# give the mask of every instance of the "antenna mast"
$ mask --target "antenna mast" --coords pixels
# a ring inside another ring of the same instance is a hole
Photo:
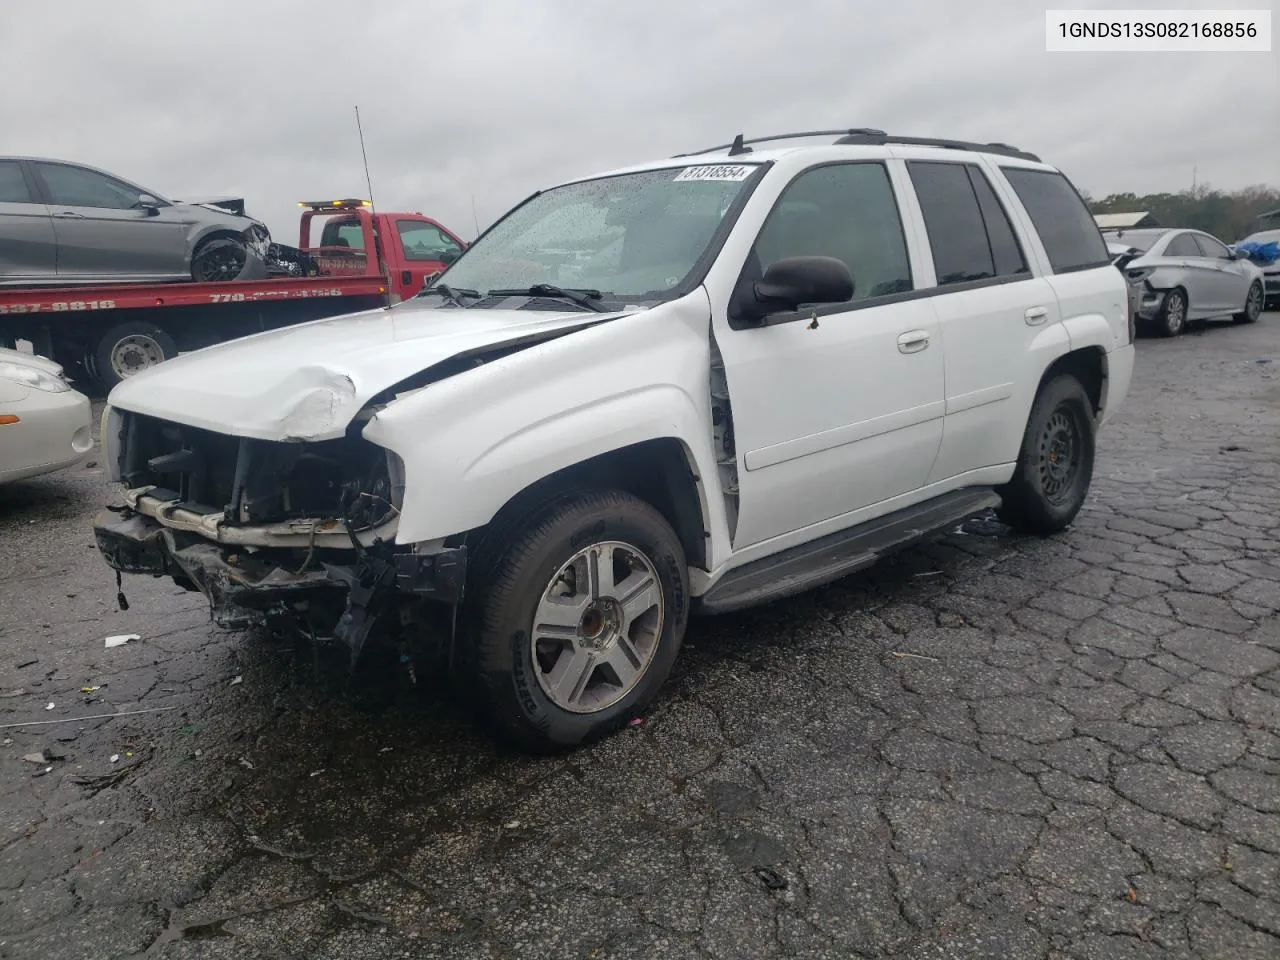
[[[358,134],[370,203],[370,216],[376,214],[376,208],[369,169],[358,105],[354,106]],[[375,253],[384,282],[386,301],[386,308],[390,309],[393,305],[390,277],[377,242],[376,227],[374,225]]]

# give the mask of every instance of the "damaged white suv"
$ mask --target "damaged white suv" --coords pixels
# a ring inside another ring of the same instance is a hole
[[[1061,172],[1010,146],[888,136],[880,131],[855,130],[767,137],[569,182],[529,197],[490,229],[419,298],[391,307],[255,335],[172,359],[114,388],[102,429],[111,478],[125,484],[127,505],[96,518],[99,550],[118,572],[166,575],[206,595],[220,624],[277,623],[360,649],[372,628],[414,631],[442,621],[499,732],[531,749],[571,747],[615,729],[655,695],[675,661],[691,611],[731,611],[811,588],[868,566],[886,552],[993,507],[1016,530],[1044,535],[1069,525],[1090,489],[1096,429],[1118,410],[1129,388],[1134,352],[1126,286],[1081,198]]]

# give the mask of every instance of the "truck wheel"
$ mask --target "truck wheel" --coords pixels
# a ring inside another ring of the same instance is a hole
[[[1255,281],[1250,287],[1243,311],[1233,316],[1235,323],[1247,324],[1256,322],[1263,311],[1264,292],[1262,284]]]
[[[244,270],[248,262],[248,251],[245,243],[238,238],[226,237],[217,237],[204,241],[196,248],[191,261],[191,272],[193,280],[197,282],[235,281]]]
[[[148,322],[136,320],[120,324],[107,331],[99,340],[93,359],[94,374],[107,392],[128,377],[177,355],[178,351],[174,342],[162,329]]]
[[[1004,500],[998,514],[1000,519],[1019,533],[1046,535],[1060,531],[1070,524],[1084,503],[1091,485],[1095,452],[1095,420],[1091,403],[1081,383],[1073,376],[1064,374],[1056,377],[1042,387],[1033,404],[1013,478],[997,491]]]
[[[688,574],[681,542],[661,514],[643,501],[620,491],[582,491],[560,497],[537,512],[498,549],[497,561],[477,586],[472,614],[472,669],[490,721],[500,736],[523,749],[552,753],[593,741],[617,729],[652,698],[668,676],[683,638],[689,611]]]

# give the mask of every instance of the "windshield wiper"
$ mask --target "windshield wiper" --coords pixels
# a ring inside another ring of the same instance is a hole
[[[565,299],[595,312],[610,312],[598,302],[602,297],[600,290],[565,288],[543,282],[526,288],[504,289],[491,289],[488,295],[492,297],[518,296],[545,297]]]
[[[456,289],[442,283],[438,283],[425,288],[420,292],[419,297],[434,293],[440,295],[457,306],[464,307],[461,297],[466,296],[478,299],[482,296],[478,291],[464,288]]]

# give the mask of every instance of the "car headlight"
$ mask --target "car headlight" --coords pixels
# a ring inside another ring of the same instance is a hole
[[[6,379],[50,393],[66,392],[71,389],[69,384],[61,378],[35,367],[9,361],[0,361],[0,378]]]

